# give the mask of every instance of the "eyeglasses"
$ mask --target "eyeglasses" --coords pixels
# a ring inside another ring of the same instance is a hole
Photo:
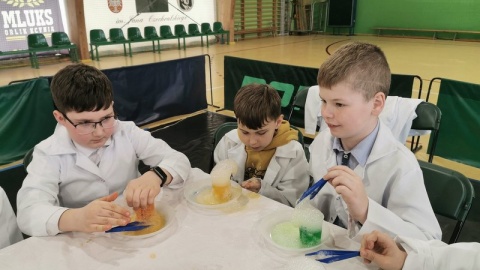
[[[96,128],[97,124],[99,124],[102,128],[107,129],[113,128],[116,125],[117,121],[116,122],[117,117],[116,115],[110,116],[108,116],[97,122],[85,122],[77,124],[75,124],[67,117],[65,113],[62,112],[62,114],[68,122],[70,122],[74,127],[79,135],[84,135],[92,133]]]

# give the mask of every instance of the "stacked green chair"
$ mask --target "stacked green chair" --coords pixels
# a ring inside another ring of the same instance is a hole
[[[221,35],[221,41],[222,45],[224,43],[224,39],[223,38],[225,33],[227,36],[227,44],[229,44],[230,36],[230,31],[224,30],[221,22],[214,22],[213,25],[213,32],[216,34]]]
[[[174,26],[174,30],[175,36],[176,36],[183,39],[183,46],[184,50],[186,49],[185,40],[186,37],[189,37],[189,35],[186,30],[184,25],[180,24],[178,24]]]
[[[118,42],[108,41],[106,37],[104,31],[101,29],[94,29],[90,30],[90,47],[91,59],[99,61],[99,56],[98,47],[100,46],[109,45],[113,45],[118,44]],[[124,56],[127,56],[125,42],[123,42],[124,52]],[[116,30],[115,29],[114,34],[116,34]],[[123,31],[121,35],[123,36]]]
[[[194,23],[188,25],[188,32],[189,36],[193,37],[198,36],[202,37],[201,38],[201,45],[203,48],[203,35],[200,31],[198,27],[198,24]],[[207,38],[208,40],[208,37]]]
[[[158,35],[155,27],[153,26],[145,26],[144,29],[144,37],[147,41],[148,40],[152,41],[152,47],[153,45],[154,47],[155,41],[157,41],[158,53],[160,53],[160,41],[161,37],[159,36]],[[154,51],[155,53],[155,48]]]
[[[160,27],[160,36],[162,40],[171,39],[177,39],[178,41],[178,50],[180,50],[180,37],[178,37],[173,34],[169,25],[163,25],[161,26]]]
[[[297,93],[294,98],[290,111],[288,118],[288,121],[293,125],[298,127],[305,128],[305,106],[306,100],[308,93],[309,88],[308,87],[304,87],[300,89],[299,89]]]
[[[211,23],[202,23],[201,26],[201,32],[205,37],[206,35],[207,43],[207,47],[209,47],[209,41],[208,37],[209,35],[213,36],[217,35],[212,31],[210,24]]]

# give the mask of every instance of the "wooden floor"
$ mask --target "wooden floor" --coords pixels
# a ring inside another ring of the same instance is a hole
[[[223,100],[224,56],[226,55],[278,63],[318,68],[325,59],[340,46],[352,40],[368,42],[380,46],[386,54],[392,73],[419,75],[423,80],[424,90],[433,77],[440,77],[473,83],[480,84],[480,77],[477,73],[480,69],[480,43],[474,42],[378,37],[374,36],[351,36],[305,35],[303,36],[284,36],[238,41],[230,45],[218,44],[212,45],[208,48],[195,44],[188,46],[186,51],[178,50],[174,47],[163,49],[161,54],[156,54],[149,51],[135,53],[132,58],[121,55],[102,56],[98,62],[87,60],[83,62],[103,69],[125,66],[144,64],[206,54],[210,55],[212,70],[213,104],[219,107],[223,107]],[[12,81],[51,75],[70,63],[68,58],[49,58],[40,59],[40,69],[30,69],[28,59],[17,61],[9,60],[0,61],[0,85],[5,85]],[[440,158],[435,156],[434,163],[458,170],[470,178],[480,179],[480,169],[475,168]],[[434,89],[430,101],[435,103],[437,98],[438,85],[434,85]],[[426,160],[427,156],[424,149],[416,154],[419,159]],[[210,104],[210,82],[208,77],[207,82],[207,99]],[[423,136],[421,143],[426,144],[428,136]],[[210,105],[209,110],[213,111],[218,109]],[[169,122],[174,119],[163,120],[159,123]]]

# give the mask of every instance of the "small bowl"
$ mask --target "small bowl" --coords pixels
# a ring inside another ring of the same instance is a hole
[[[185,187],[184,192],[184,196],[186,199],[188,204],[195,209],[200,210],[222,210],[237,206],[239,197],[242,195],[242,189],[240,185],[234,181],[230,181],[231,185],[232,197],[227,202],[216,204],[203,204],[198,202],[197,197],[202,193],[212,189],[212,184],[210,178],[199,180],[192,183],[188,183]]]
[[[172,235],[175,230],[176,219],[175,214],[173,209],[163,201],[157,199],[154,203],[156,212],[161,215],[165,218],[165,225],[160,229],[151,233],[139,235],[128,235],[124,232],[106,233],[106,234],[113,238],[123,240],[140,239],[149,238],[157,235],[163,239],[165,239]],[[116,203],[121,206],[125,207],[129,209],[132,216],[134,213],[133,208],[128,207],[124,199],[122,198],[118,199],[117,197]]]
[[[281,210],[275,211],[263,217],[258,223],[255,230],[257,230],[267,247],[271,249],[275,253],[281,253],[287,255],[302,255],[314,251],[319,250],[321,245],[327,241],[330,237],[330,232],[328,226],[325,221],[322,224],[322,233],[321,240],[319,244],[311,247],[305,248],[294,248],[283,246],[275,242],[272,238],[271,234],[276,225],[291,221],[294,209],[289,209],[287,210]]]

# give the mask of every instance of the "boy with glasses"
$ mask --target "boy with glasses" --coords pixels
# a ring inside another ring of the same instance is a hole
[[[53,135],[38,144],[33,153],[33,158],[27,169],[28,173],[17,196],[18,214],[17,220],[20,228],[24,233],[33,236],[55,235],[59,233],[72,231],[89,232],[99,232],[108,230],[114,226],[127,224],[130,220],[129,211],[113,202],[122,191],[128,205],[135,208],[151,205],[163,186],[174,188],[182,185],[190,171],[190,163],[185,155],[172,149],[163,141],[152,137],[150,133],[139,128],[132,122],[117,121],[113,106],[113,94],[111,82],[100,70],[87,65],[79,64],[68,66],[58,72],[52,79],[51,88],[53,100],[56,107],[53,114],[58,123]],[[153,169],[141,175],[138,171],[138,164],[140,160]]]

